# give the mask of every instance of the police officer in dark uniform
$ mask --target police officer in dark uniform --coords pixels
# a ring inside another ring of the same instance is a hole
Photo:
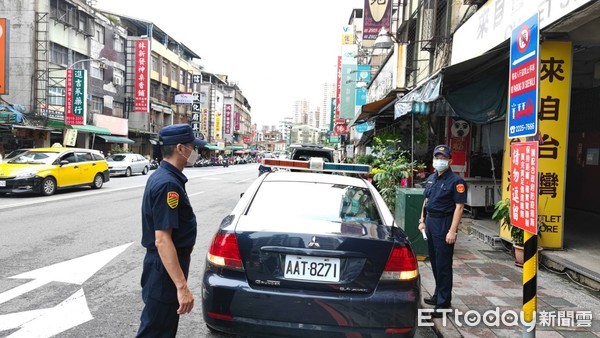
[[[142,202],[142,244],[147,250],[144,260],[141,280],[142,296],[145,305],[141,315],[141,323],[136,337],[176,337],[180,314],[190,313],[194,305],[194,298],[187,284],[191,253],[196,240],[197,228],[196,218],[185,190],[186,177],[182,172],[187,163],[193,165],[198,155],[196,147],[202,147],[207,143],[195,137],[190,126],[186,124],[178,124],[163,127],[158,134],[163,157],[160,166],[147,181]]]
[[[425,198],[419,226],[419,230],[425,230],[428,240],[428,251],[436,286],[432,297],[423,299],[425,303],[435,306],[432,317],[441,317],[444,313],[439,309],[447,309],[451,307],[451,297],[453,277],[452,268],[454,246],[465,203],[467,199],[466,184],[463,178],[456,174],[450,169],[451,157],[451,149],[446,145],[439,145],[434,148],[433,166],[437,171],[430,175],[426,181],[424,190]]]

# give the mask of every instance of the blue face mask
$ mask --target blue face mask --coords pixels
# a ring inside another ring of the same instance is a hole
[[[446,170],[449,166],[449,161],[445,159],[434,159],[432,164],[435,169],[439,172]]]

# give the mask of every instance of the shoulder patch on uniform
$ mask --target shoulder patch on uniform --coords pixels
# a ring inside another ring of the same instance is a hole
[[[179,201],[179,195],[177,192],[171,191],[167,193],[167,203],[169,207],[173,209],[177,208]]]
[[[457,184],[456,187],[457,192],[460,193],[464,193],[465,189],[465,185],[463,184]]]

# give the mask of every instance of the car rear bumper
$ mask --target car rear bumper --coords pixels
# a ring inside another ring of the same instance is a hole
[[[120,169],[110,168],[109,170],[109,174],[113,176],[120,175],[125,175],[127,169]]]
[[[271,334],[289,337],[324,336],[330,337],[345,336],[349,333],[357,333],[372,336],[389,336],[385,329],[394,330],[396,336],[412,337],[416,329],[418,309],[420,302],[420,287],[418,282],[405,289],[384,287],[370,294],[333,294],[327,293],[317,294],[300,291],[250,287],[245,279],[229,278],[207,269],[203,279],[202,304],[205,323],[213,329],[234,334]]]

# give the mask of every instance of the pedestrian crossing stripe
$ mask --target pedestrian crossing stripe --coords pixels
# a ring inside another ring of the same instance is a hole
[[[167,203],[169,207],[173,209],[177,208],[179,201],[179,194],[176,192],[172,191],[167,193]]]

